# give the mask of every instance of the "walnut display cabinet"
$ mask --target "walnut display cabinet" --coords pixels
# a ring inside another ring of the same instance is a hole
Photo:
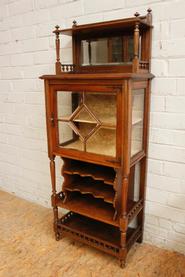
[[[125,265],[126,256],[131,246],[136,242],[142,242],[143,232],[145,189],[150,93],[150,83],[153,76],[150,72],[152,17],[150,8],[145,16],[141,16],[137,13],[131,18],[93,24],[79,25],[74,20],[72,28],[63,30],[56,26],[54,33],[56,37],[56,74],[41,76],[45,83],[46,117],[52,188],[52,203],[54,214],[54,229],[57,241],[65,236],[87,244],[119,258],[121,266]],[[60,45],[60,35],[71,36],[72,46],[73,64],[62,64],[62,49]],[[63,182],[60,191],[56,190],[55,156],[61,157],[63,164],[61,171]],[[59,207],[69,211],[60,218],[58,212]]]

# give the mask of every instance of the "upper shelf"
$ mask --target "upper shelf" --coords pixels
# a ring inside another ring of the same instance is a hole
[[[140,27],[144,29],[152,27],[151,21],[149,16],[151,12],[152,11],[148,9],[148,14],[145,16],[138,16],[140,14],[136,13],[136,16],[131,18],[127,18],[123,19],[108,21],[97,23],[89,24],[77,25],[76,21],[73,22],[73,26],[72,28],[55,30],[52,32],[57,33],[55,32],[61,33],[67,35],[71,35],[76,34],[78,35],[91,33],[92,34],[102,33],[107,34],[110,32],[110,28],[113,32],[115,30],[117,31],[125,29],[133,29],[136,23],[139,23]]]

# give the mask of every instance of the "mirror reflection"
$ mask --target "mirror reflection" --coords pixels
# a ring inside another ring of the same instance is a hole
[[[134,53],[133,41],[133,37],[131,36],[116,36],[118,37],[102,38],[83,40],[81,42],[81,62],[82,66],[96,65],[119,64],[131,63],[134,56],[133,51]]]

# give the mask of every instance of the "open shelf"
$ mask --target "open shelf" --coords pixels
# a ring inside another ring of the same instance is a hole
[[[97,238],[103,241],[109,242],[112,246],[116,246],[119,247],[120,243],[120,233],[119,228],[99,221],[96,221],[87,217],[74,213],[73,212],[73,216],[72,216],[67,220],[63,222],[62,221],[60,222],[70,229],[74,229],[79,232],[83,232],[94,238]]]
[[[140,117],[133,117],[132,120],[132,125],[138,124],[139,123],[143,121],[144,120]]]
[[[111,145],[109,144],[107,148],[102,148],[101,145],[98,144],[98,142],[91,143],[87,148],[86,152],[92,153],[109,156],[115,157],[116,156],[115,145]],[[82,142],[79,140],[74,141],[76,142],[67,143],[69,144],[65,145],[65,148],[81,151],[83,151],[82,148]],[[139,147],[135,147],[134,144],[131,150],[131,156],[135,155],[136,154],[142,150],[140,146]]]
[[[116,127],[115,117],[107,115],[104,115],[104,117],[100,119],[101,125],[104,129],[105,128],[115,129]],[[97,124],[97,121],[92,119],[86,118],[85,116],[81,116],[73,120],[73,122],[85,123],[92,124]],[[138,124],[138,123],[142,122],[143,119],[140,117],[134,117],[132,120],[132,125]],[[63,122],[69,122],[69,117],[62,117],[56,120]]]
[[[121,249],[121,233],[119,228],[102,222],[96,221],[87,217],[71,212],[69,212],[60,219],[58,223],[59,230],[62,236],[68,236],[72,238],[77,239],[80,241],[111,254],[111,255],[115,256],[119,256],[119,252]],[[128,228],[126,238],[126,245],[129,249],[132,244],[136,241],[141,234],[141,227],[139,226],[136,228]]]
[[[71,164],[63,168],[63,173],[70,174],[70,175],[77,174],[83,177],[92,177],[94,180],[103,181],[105,184],[114,185],[115,179],[115,172],[113,168],[97,165],[91,164],[89,163],[72,160],[70,160]]]
[[[94,198],[99,198],[103,200],[105,202],[113,204],[115,195],[115,192],[113,188],[104,184],[102,181],[95,181],[89,177],[79,177],[81,178],[76,178],[78,179],[64,188],[66,189],[64,190],[73,192],[74,191],[80,192],[82,194],[89,194],[93,195]]]
[[[118,226],[118,220],[113,220],[115,214],[115,210],[112,205],[104,202],[103,200],[99,199],[95,199],[93,196],[89,195],[84,195],[77,192],[68,192],[68,195],[65,201],[65,204],[60,198],[58,194],[57,203],[58,206],[66,209],[80,214],[94,219],[116,226]]]

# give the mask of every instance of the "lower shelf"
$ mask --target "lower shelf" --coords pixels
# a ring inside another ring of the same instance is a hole
[[[109,204],[99,199],[96,199],[96,200],[92,197],[88,195],[86,197],[82,197],[80,194],[76,194],[75,197],[71,197],[68,201],[67,199],[65,203],[61,201],[59,197],[58,196],[57,202],[57,206],[64,208],[71,211],[76,212],[88,217],[110,224],[116,226],[119,224],[118,220],[113,220],[115,213],[115,211],[113,207]]]
[[[61,236],[67,236],[92,246],[101,250],[114,256],[119,257],[121,247],[120,246],[120,240],[121,240],[119,228],[105,223],[96,221],[81,215],[71,212],[69,212],[59,220],[58,225],[58,229]],[[129,251],[130,246],[138,239],[141,234],[141,227],[135,228],[137,229],[132,228],[128,228],[127,232],[126,241],[126,247]]]

